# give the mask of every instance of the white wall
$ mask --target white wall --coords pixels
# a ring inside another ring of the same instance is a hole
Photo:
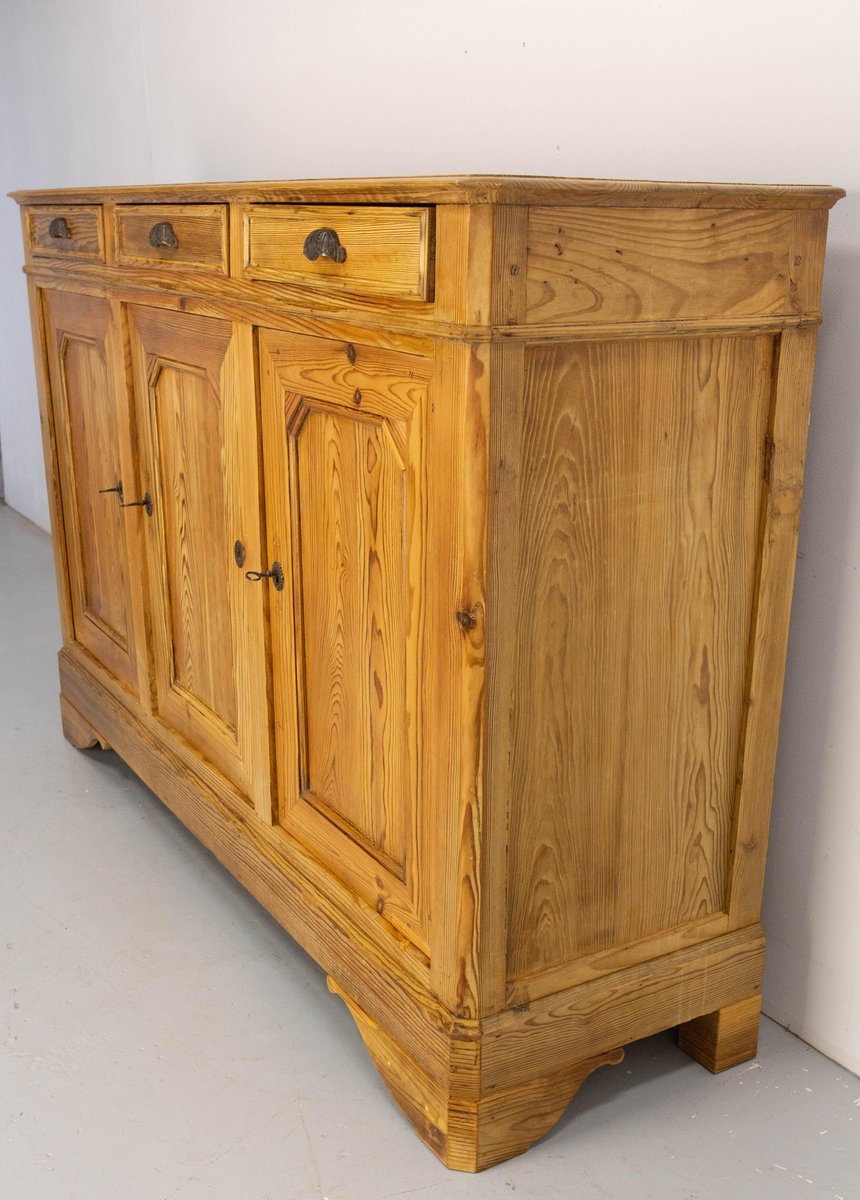
[[[683,0],[363,0],[218,2],[213,0],[0,0],[0,188],[230,179],[487,171],[679,179],[834,183],[860,193],[860,21],[855,0],[724,0],[720,5]],[[860,207],[852,193],[832,214],[820,352],[780,757],[765,917],[770,937],[765,1010],[844,1064],[860,1071],[860,740],[857,717],[860,681],[860,404]],[[0,428],[8,502],[41,525],[47,521],[15,205],[0,206]]]

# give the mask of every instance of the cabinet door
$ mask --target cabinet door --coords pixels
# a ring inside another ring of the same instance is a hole
[[[130,689],[139,691],[125,518],[118,489],[121,484],[135,486],[129,475],[129,414],[121,334],[107,300],[64,292],[42,292],[68,571],[73,638]],[[124,446],[127,470],[123,470]]]
[[[143,486],[152,498],[152,516],[146,521],[157,716],[230,779],[263,819],[271,820],[268,687],[264,621],[266,585],[245,580],[245,569],[258,568],[262,555],[259,444],[252,334],[250,327],[161,309],[131,306],[129,312],[136,400],[139,414]],[[237,561],[236,542],[244,549],[244,566]]]
[[[289,585],[272,602],[273,658],[281,823],[378,910],[423,944],[416,864],[420,775],[417,749],[421,532],[418,510],[421,464],[421,430],[429,373],[428,359],[299,335],[260,331],[269,557],[282,562]]]

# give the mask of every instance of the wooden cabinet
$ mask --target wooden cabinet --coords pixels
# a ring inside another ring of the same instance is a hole
[[[554,1124],[590,1071],[621,1060],[625,1043],[677,1025],[681,1047],[714,1071],[755,1054],[764,945],[759,917],[827,223],[838,189],[473,177],[21,192],[65,637],[60,659],[64,732],[76,746],[111,745],[326,970],[396,1100],[423,1139],[452,1168],[475,1171],[525,1150]]]

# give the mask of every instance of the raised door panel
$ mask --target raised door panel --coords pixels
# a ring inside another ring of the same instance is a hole
[[[727,906],[746,703],[745,693],[768,465],[774,350],[772,337],[727,337],[533,347],[527,350],[519,423],[515,510],[516,586],[510,597],[515,680],[510,715],[508,965],[512,994],[522,995],[529,979],[536,994],[564,986],[564,965],[698,925],[715,933]]]
[[[134,370],[143,446],[144,487],[152,499],[152,514],[147,523],[157,715],[230,779],[264,819],[271,820],[268,687],[265,630],[265,589],[247,580],[234,552],[237,541],[242,545],[247,568],[260,562],[262,550],[259,444],[251,330],[228,322],[132,305],[130,315]]]
[[[128,443],[128,404],[121,336],[112,318],[111,307],[104,299],[67,293],[45,291],[43,297],[53,411],[58,444],[58,456],[74,638],[131,690],[138,691],[132,598],[125,516],[120,506],[122,481],[130,485],[129,472],[123,470],[121,443]]]
[[[381,912],[421,943],[423,938],[415,875],[419,771],[417,755],[421,533],[418,514],[421,426],[427,392],[428,363],[416,357],[264,330],[261,334],[261,373],[265,416],[270,559],[281,561],[289,582],[272,606],[275,687],[282,826],[307,844]]]

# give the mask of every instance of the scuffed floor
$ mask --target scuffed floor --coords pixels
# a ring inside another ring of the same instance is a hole
[[[376,1076],[345,1007],[327,992],[323,974],[112,753],[74,751],[60,736],[55,652],[59,641],[49,540],[6,507],[0,510],[0,1197],[5,1200],[382,1200],[405,1196],[602,1200],[853,1200],[860,1198],[860,1081],[765,1019],[758,1061],[713,1078],[662,1035],[632,1046],[623,1065],[593,1074],[555,1130],[527,1155],[476,1177],[448,1173],[417,1140]]]

